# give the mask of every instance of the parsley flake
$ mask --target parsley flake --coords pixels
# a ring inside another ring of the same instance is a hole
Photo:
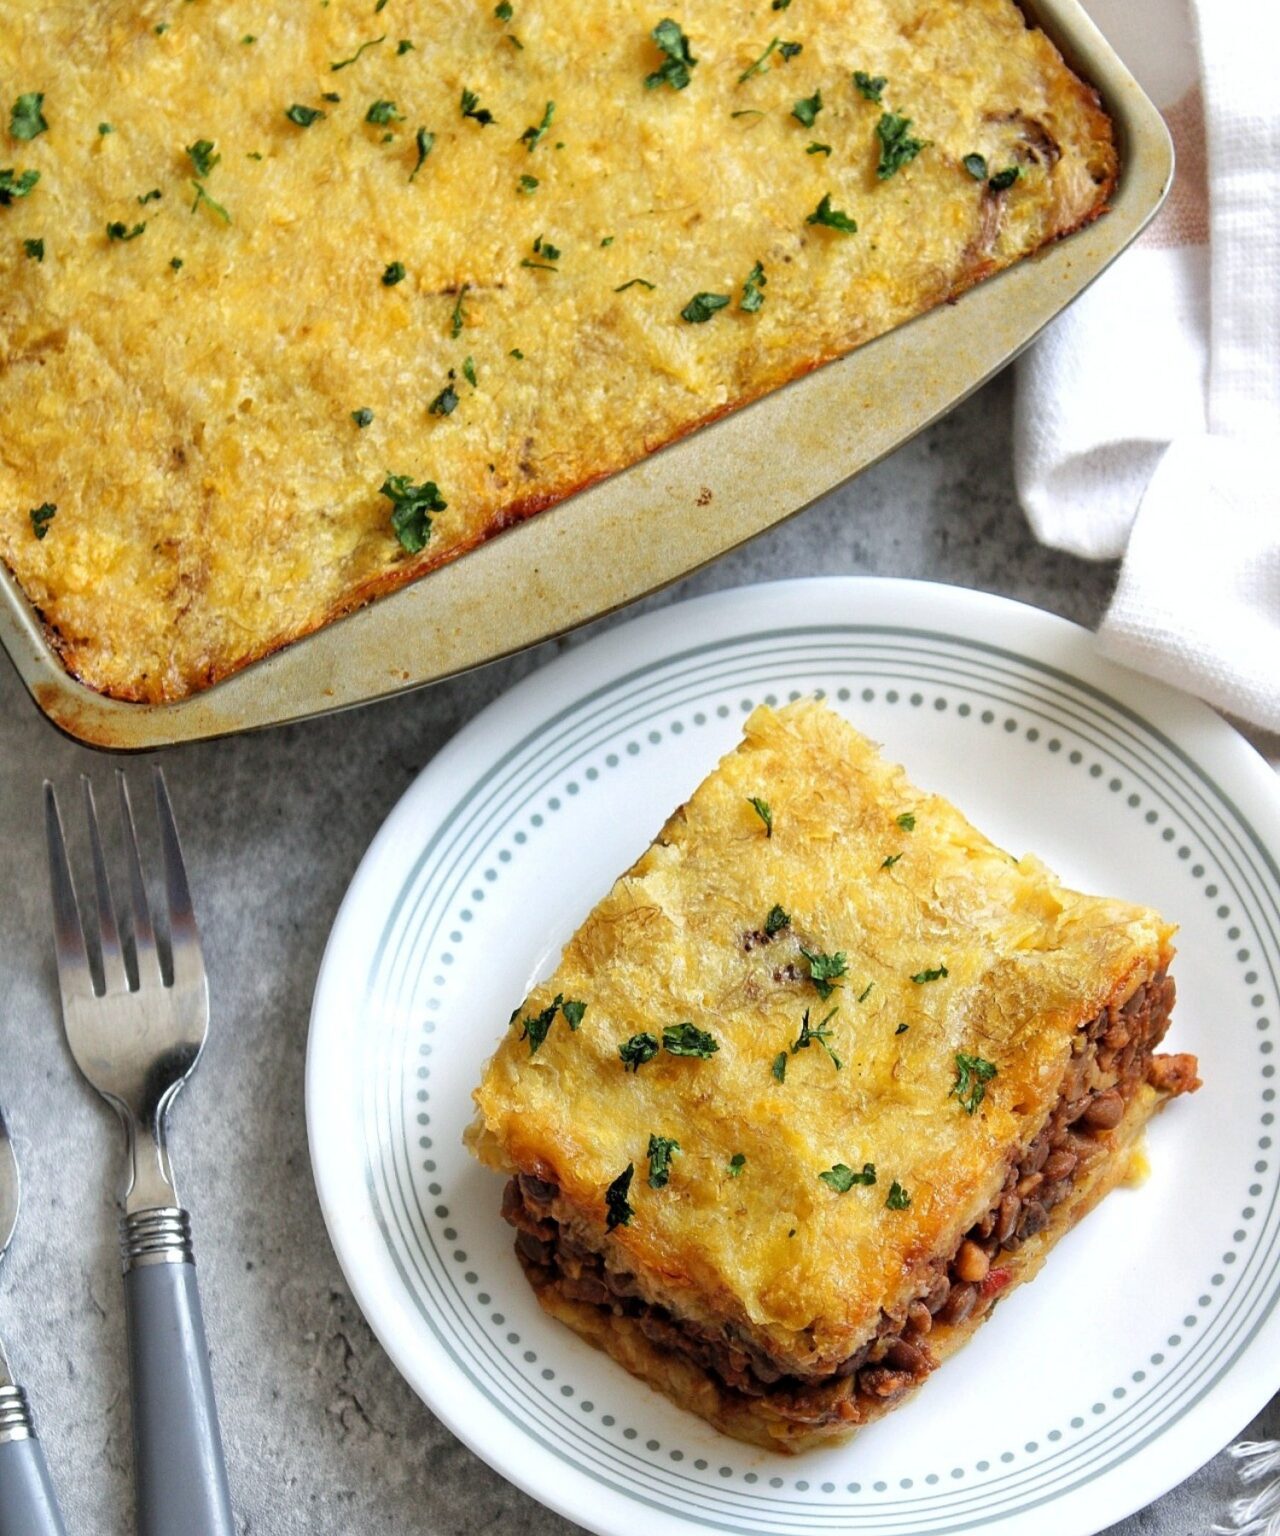
[[[612,1231],[617,1225],[629,1225],[634,1210],[627,1198],[634,1173],[634,1164],[630,1164],[608,1187],[605,1194],[606,1216],[606,1231]]]
[[[509,355],[517,360],[524,360],[525,354],[518,348],[513,348],[509,353]]]
[[[98,134],[104,136],[115,131],[113,125],[107,122],[100,122],[98,125]]]
[[[409,177],[410,183],[414,180],[432,149],[435,141],[435,135],[424,127],[420,127],[415,136],[418,154],[416,163]]]
[[[555,101],[547,101],[545,107],[543,116],[539,125],[526,128],[520,137],[519,142],[525,144],[527,150],[531,153],[546,135],[553,120],[555,111]]]
[[[27,238],[23,240],[24,251],[27,257],[40,263],[44,261],[45,249],[43,238]]]
[[[660,1044],[656,1037],[646,1031],[633,1036],[618,1046],[618,1053],[624,1064],[624,1071],[638,1072],[640,1066],[650,1061],[659,1053]]]
[[[450,383],[433,399],[428,408],[430,414],[442,416],[449,416],[459,404],[459,395]]]
[[[169,265],[175,272],[180,271],[184,265],[183,259],[175,256],[170,261]]]
[[[15,201],[28,196],[40,180],[40,173],[35,170],[28,170],[18,173],[12,168],[0,169],[0,207],[10,205]]]
[[[562,1001],[561,1006],[562,1014],[572,1031],[576,1031],[579,1027],[585,1014],[587,1003],[577,1000],[570,999]]]
[[[776,1080],[780,1083],[784,1082],[785,1078],[787,1061],[787,1055],[786,1051],[782,1051],[776,1056],[772,1065],[772,1073]]]
[[[338,72],[357,62],[367,50],[382,43],[386,40],[386,34],[380,37],[366,41],[358,47],[354,54],[344,60],[331,62],[331,72]]]
[[[874,982],[869,982],[864,990],[857,998],[857,1002],[861,1003],[865,1001],[872,991],[874,987]]]
[[[364,119],[367,124],[378,126],[385,126],[393,122],[404,120],[404,115],[400,113],[394,101],[385,99],[377,99],[369,106]]]
[[[737,1178],[746,1164],[747,1159],[745,1154],[738,1152],[733,1155],[728,1162],[726,1170],[730,1178]]]
[[[886,1208],[892,1210],[905,1210],[911,1206],[911,1196],[899,1182],[894,1180],[891,1185],[885,1204]]]
[[[803,125],[811,128],[818,114],[823,106],[820,89],[810,97],[797,100],[792,109],[791,115]]]
[[[397,260],[390,263],[385,268],[381,278],[382,285],[389,287],[394,286],[403,281],[406,275],[406,269],[403,263]]]
[[[847,975],[847,958],[845,952],[830,954],[822,952],[812,952],[801,946],[801,953],[809,964],[810,977],[821,999],[826,1000],[834,989],[833,984]]]
[[[351,412],[351,417],[356,426],[361,429],[368,427],[374,419],[374,412],[368,408],[361,408]]]
[[[625,282],[614,289],[614,293],[620,293],[629,289],[634,286],[641,286],[650,291],[654,290],[657,285],[643,278],[635,277]]]
[[[43,540],[48,532],[48,526],[58,510],[54,503],[46,502],[39,507],[30,510],[29,515],[36,540]]]
[[[650,1187],[655,1189],[665,1187],[669,1181],[672,1156],[681,1151],[680,1144],[674,1139],[650,1134],[647,1151],[649,1165],[648,1183]]]
[[[856,1185],[874,1185],[876,1181],[875,1164],[865,1163],[860,1173],[842,1163],[836,1163],[830,1170],[819,1173],[817,1177],[838,1194],[845,1194]]]
[[[872,76],[866,72],[860,70],[853,73],[853,83],[861,95],[867,100],[878,104],[882,102],[883,91],[887,83],[887,78],[882,76]]]
[[[845,213],[832,207],[830,192],[823,196],[815,211],[806,217],[806,223],[812,225],[820,225],[834,229],[846,234],[853,234],[857,232],[857,222]]]
[[[905,1022],[900,1022],[895,1029],[895,1035],[900,1035],[908,1031],[909,1025]]]
[[[802,51],[803,45],[795,42],[784,41],[779,36],[775,36],[755,62],[739,76],[738,83],[743,83],[756,74],[767,72],[770,67],[769,60],[775,50],[785,63]]]
[[[509,22],[513,17],[513,8],[508,0],[501,0],[496,6],[493,13],[496,18],[504,22]]]
[[[134,240],[143,234],[147,226],[146,221],[139,222],[130,228],[122,222],[114,221],[106,225],[106,233],[109,241],[117,242],[126,242]]]
[[[388,475],[380,488],[380,493],[392,502],[391,527],[402,547],[409,554],[419,553],[426,545],[430,535],[432,523],[431,513],[444,510],[447,506],[435,482],[427,481],[415,486],[407,475]]]
[[[309,128],[317,121],[326,117],[326,113],[322,110],[295,103],[288,108],[284,114],[288,120],[303,128]]]
[[[482,126],[494,125],[496,121],[489,109],[478,107],[479,97],[476,93],[464,87],[461,92],[460,105],[461,116],[465,119],[470,118],[478,122]]]
[[[523,174],[518,178],[517,190],[524,195],[530,195],[537,190],[540,184],[539,179],[529,174]]]
[[[477,376],[473,358],[469,355],[463,362],[462,371],[464,376],[473,388],[477,388]],[[578,1007],[577,1004],[566,1004],[565,1010],[567,1018],[569,1006]],[[571,1024],[571,1027],[576,1027],[576,1024]],[[586,1005],[581,1005],[584,1009]]]
[[[162,192],[158,189],[150,189],[152,190],[138,196],[136,200],[140,206],[145,206],[154,201],[158,201],[162,199]]]
[[[998,1070],[995,1064],[980,1057],[957,1053],[955,1057],[956,1069],[956,1079],[948,1095],[956,1097],[968,1115],[973,1115],[985,1097],[987,1083],[997,1076]]]
[[[202,183],[193,181],[191,185],[196,194],[190,211],[194,214],[202,203],[206,204],[212,212],[219,216],[223,221],[229,224],[233,221],[226,208],[207,193]]]
[[[792,0],[772,0],[771,9],[777,11],[783,11],[789,8]]]
[[[745,282],[739,307],[743,312],[752,313],[758,312],[763,305],[765,298],[763,290],[768,281],[761,262],[756,261]]]
[[[215,145],[213,141],[202,139],[186,147],[186,153],[191,161],[196,177],[200,179],[206,178],[220,161],[221,155],[214,153]]]
[[[766,918],[763,932],[770,938],[790,926],[791,919],[788,913],[779,905],[775,904],[771,909]]]
[[[896,853],[886,857],[879,868],[883,869],[890,869],[904,856],[900,853]]]
[[[708,1059],[720,1049],[718,1043],[711,1034],[694,1026],[690,1021],[666,1027],[663,1031],[663,1046],[668,1053],[676,1056]]]
[[[916,819],[914,812],[904,812],[896,818],[896,825],[903,830],[910,832],[915,831]]]
[[[676,22],[666,17],[651,32],[652,39],[666,56],[665,62],[645,79],[645,88],[651,90],[666,84],[675,90],[683,90],[690,82],[690,71],[698,63],[690,48],[689,40]]]
[[[878,179],[886,180],[912,160],[927,146],[927,142],[909,135],[912,119],[888,112],[881,115],[876,127],[876,135],[880,142],[879,160],[876,172]]]
[[[984,156],[978,153],[971,153],[964,156],[962,162],[964,168],[972,178],[979,182],[987,179],[988,171],[987,161]]]
[[[766,837],[771,839],[773,831],[773,819],[770,805],[760,797],[748,797],[748,801],[766,829]]]
[[[822,1045],[829,1055],[837,1070],[841,1070],[843,1063],[830,1044],[831,1031],[826,1027],[838,1011],[838,1007],[833,1009],[815,1026],[811,1026],[809,1010],[804,1011],[800,1033],[791,1046],[791,1055],[797,1054],[799,1050],[807,1048],[815,1041]]]
[[[925,969],[911,976],[912,983],[923,984],[946,978],[949,974],[945,964],[940,964],[937,968]]]
[[[18,95],[11,111],[10,133],[14,140],[29,141],[48,130],[48,124],[41,110],[45,94],[38,92],[30,92]]]
[[[998,193],[1006,190],[1018,180],[1021,174],[1021,169],[1017,165],[1008,167],[992,176],[989,181],[988,185],[991,191]]]
[[[466,319],[463,302],[470,285],[464,282],[459,289],[456,302],[451,317],[451,337],[456,339],[465,325]]]
[[[828,156],[832,155],[832,147],[828,144],[821,143],[814,141],[809,144],[806,149],[806,154],[812,155],[821,154]]]

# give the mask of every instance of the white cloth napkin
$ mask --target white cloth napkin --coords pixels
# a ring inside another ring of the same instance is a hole
[[[1188,689],[1244,719],[1280,731],[1280,476],[1268,455],[1280,448],[1280,91],[1274,71],[1280,52],[1280,9],[1270,0],[1085,0],[1086,7],[1167,118],[1179,160],[1174,189],[1154,224],[1016,365],[1015,478],[1024,510],[1041,541],[1088,558],[1123,559],[1117,590],[1099,631],[1103,648],[1114,659]]]

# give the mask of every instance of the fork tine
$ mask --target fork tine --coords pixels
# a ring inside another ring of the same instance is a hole
[[[174,977],[175,983],[198,981],[204,977],[203,956],[173,810],[162,771],[158,765],[154,769],[154,787],[164,868]]]
[[[95,991],[54,788],[50,781],[44,780],[45,817],[54,918],[55,949],[60,989],[65,1007],[70,999],[94,999]]]
[[[116,775],[122,822],[125,834],[126,858],[129,876],[133,936],[139,987],[159,986],[163,981],[142,869],[127,783],[123,771],[118,769]]]
[[[124,964],[119,933],[102,844],[91,780],[87,775],[80,775],[90,840],[101,957],[105,989],[108,994],[128,990],[129,984]]]

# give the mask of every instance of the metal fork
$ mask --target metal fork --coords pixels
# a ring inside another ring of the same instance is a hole
[[[168,917],[168,975],[154,934],[126,779],[116,772],[130,893],[132,945],[122,944],[90,782],[82,776],[95,890],[100,981],[95,983],[53,787],[44,785],[58,975],[68,1044],[82,1074],[119,1114],[127,1134],[129,1165],[121,1225],[139,1536],[235,1536],[197,1283],[189,1214],[178,1203],[167,1147],[166,1124],[169,1107],[196,1065],[205,1041],[210,1011],[206,974],[173,812],[159,768],[153,772]]]
[[[0,1536],[66,1536],[26,1393],[15,1381],[2,1343],[0,1343]],[[20,1200],[18,1167],[3,1112],[0,1107],[0,1262],[4,1257],[17,1224]]]

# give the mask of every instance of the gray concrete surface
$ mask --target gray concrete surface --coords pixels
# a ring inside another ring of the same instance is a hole
[[[210,970],[216,1020],[204,1063],[176,1112],[175,1151],[184,1198],[196,1214],[204,1300],[240,1529],[255,1536],[504,1532],[506,1536],[558,1536],[574,1528],[514,1489],[457,1443],[400,1381],[351,1300],[327,1238],[311,1184],[303,1112],[303,1069],[309,1001],[322,947],[340,899],[366,845],[410,780],[467,719],[560,646],[549,646],[431,690],[341,717],[163,754],[193,876]],[[114,1121],[75,1076],[62,1043],[52,963],[38,788],[46,774],[68,788],[82,769],[105,781],[110,763],[65,741],[41,720],[6,663],[0,662],[0,1084],[16,1130],[28,1197],[18,1244],[0,1284],[0,1327],[36,1400],[72,1536],[105,1536],[132,1528],[127,1385],[113,1196],[119,1149]],[[875,573],[936,579],[1010,595],[1090,624],[1103,612],[1115,572],[1038,549],[1015,504],[1009,468],[1011,388],[1006,376],[881,465],[796,519],[651,601],[649,607],[722,586],[814,573]],[[1114,1531],[1176,1536],[1207,1530],[1235,1491],[1231,1468],[1221,1455],[1191,1481]],[[1271,1409],[1252,1433],[1280,1434],[1280,1412]]]

